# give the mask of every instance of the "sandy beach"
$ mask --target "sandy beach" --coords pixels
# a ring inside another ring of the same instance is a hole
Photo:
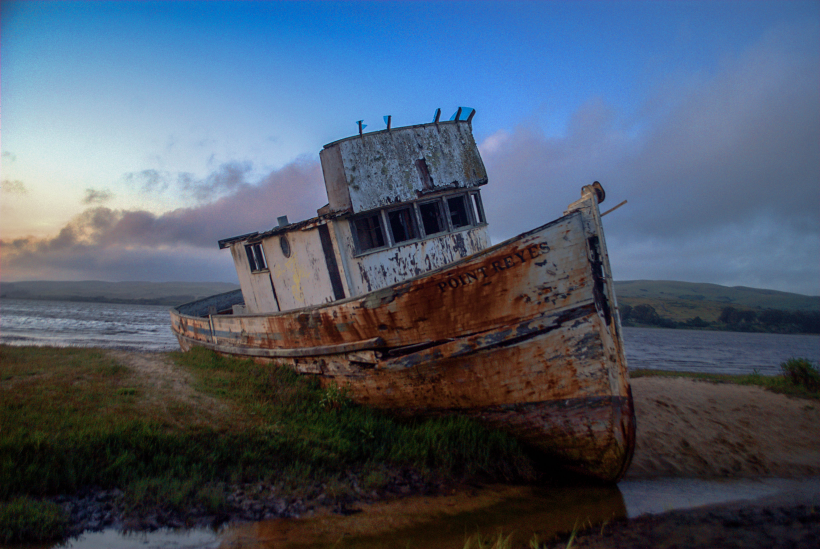
[[[626,478],[673,476],[706,478],[717,477],[795,477],[820,475],[820,402],[781,395],[760,388],[693,380],[684,378],[644,377],[631,380],[638,425],[636,452]]]

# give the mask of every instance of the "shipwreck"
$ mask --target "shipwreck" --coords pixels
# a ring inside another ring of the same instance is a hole
[[[364,133],[360,122],[359,134],[326,145],[319,154],[329,202],[312,219],[291,223],[283,216],[272,229],[219,240],[219,248],[230,250],[242,289],[172,308],[171,325],[183,351],[200,346],[220,353],[282,363],[300,373],[347,388],[354,401],[404,415],[463,414],[510,433],[558,465],[607,482],[615,482],[627,471],[635,445],[635,419],[617,305],[599,209],[605,195],[600,183],[583,186],[580,199],[568,206],[563,216],[499,244],[491,245],[480,190],[489,180],[472,133],[473,110],[459,109],[451,120],[430,123],[391,129]]]

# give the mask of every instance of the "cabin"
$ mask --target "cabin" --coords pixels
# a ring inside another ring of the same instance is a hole
[[[319,305],[357,296],[402,282],[476,253],[490,246],[487,225],[479,188],[487,183],[487,174],[473,136],[471,122],[476,111],[459,109],[450,121],[439,121],[440,109],[432,123],[396,128],[390,128],[390,118],[386,116],[387,130],[363,133],[361,122],[359,134],[325,145],[320,156],[328,203],[317,211],[317,217],[291,224],[285,216],[279,217],[277,226],[264,232],[256,232],[218,241],[220,249],[229,249],[236,268],[245,305],[235,305],[233,312],[239,314],[261,314]]]

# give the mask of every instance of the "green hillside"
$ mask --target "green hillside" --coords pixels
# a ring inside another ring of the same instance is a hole
[[[0,298],[15,299],[33,299],[67,301],[82,301],[124,303],[170,305],[177,305],[216,294],[238,289],[236,284],[213,282],[138,282],[134,281],[122,282],[84,281],[71,282],[67,281],[30,281],[28,282],[4,282],[0,284]]]
[[[635,281],[616,281],[615,288],[619,300],[646,299],[685,303],[711,303],[722,307],[728,305],[738,307],[788,310],[793,311],[801,310],[810,311],[820,309],[820,296],[809,296],[772,290],[760,289],[739,286],[728,287],[715,284],[666,281],[637,280]]]
[[[820,322],[820,297],[771,290],[742,287],[727,287],[714,284],[667,281],[652,281],[641,280],[615,282],[615,289],[624,325],[652,325],[677,328],[694,328],[795,333],[817,333]]]

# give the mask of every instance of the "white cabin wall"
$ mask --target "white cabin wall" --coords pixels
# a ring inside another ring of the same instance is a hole
[[[251,272],[244,246],[244,242],[238,242],[231,245],[230,248],[239,280],[247,311],[249,314],[268,312],[275,312],[279,310],[271,286],[271,279],[269,270],[264,270],[257,272]],[[269,266],[268,250],[264,250]]]
[[[309,230],[297,230],[266,238],[262,241],[276,291],[280,309],[287,310],[326,303],[334,300],[332,286],[318,230],[314,228]],[[281,236],[287,236],[291,252],[289,257],[284,256],[280,242]]]
[[[490,246],[490,239],[486,225],[410,243],[355,257],[355,249],[349,221],[336,222],[338,241],[346,256],[346,280],[351,289],[350,297],[360,295],[395,284],[438,268],[483,250]]]

